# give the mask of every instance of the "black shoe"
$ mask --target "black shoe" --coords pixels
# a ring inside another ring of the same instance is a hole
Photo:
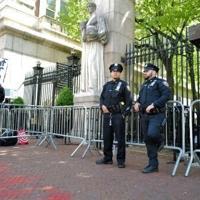
[[[148,164],[148,165],[144,167],[144,170],[150,167],[150,164]]]
[[[125,168],[125,164],[123,163],[118,163],[118,168]]]
[[[108,160],[104,158],[98,160],[96,160],[96,164],[113,164],[113,161],[112,160]]]
[[[144,168],[142,172],[145,173],[151,173],[158,172],[159,171],[158,167],[154,167],[150,166],[148,168]]]
[[[160,142],[162,143],[158,144],[157,151],[159,152],[163,149],[165,145],[164,142]]]

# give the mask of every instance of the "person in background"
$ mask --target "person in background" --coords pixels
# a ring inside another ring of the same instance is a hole
[[[117,64],[112,64],[109,68],[111,75],[112,80],[106,83],[103,88],[100,98],[100,107],[103,113],[103,127],[104,157],[96,161],[96,164],[112,164],[113,162],[112,158],[113,156],[112,150],[114,137],[114,132],[117,142],[118,142],[117,147],[117,163],[119,168],[125,168],[125,118],[130,112],[132,108],[132,99],[128,84],[124,81],[120,79],[121,73],[123,69],[121,64],[115,63]]]
[[[159,163],[158,160],[158,153],[163,147],[163,143],[161,133],[160,134],[162,124],[165,122],[165,103],[169,100],[171,96],[171,92],[168,83],[164,80],[157,77],[157,75],[159,68],[153,64],[149,63],[145,65],[143,73],[145,81],[144,81],[139,92],[139,96],[134,106],[134,111],[140,113],[141,130],[143,135],[147,150],[147,155],[149,160],[147,166],[143,169],[143,173],[147,173],[158,172]]]
[[[5,97],[5,91],[2,85],[0,83],[0,103],[2,103],[4,101]]]

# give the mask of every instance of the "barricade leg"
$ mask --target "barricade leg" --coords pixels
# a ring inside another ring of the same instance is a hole
[[[198,100],[195,100],[191,103],[190,108],[190,117],[189,121],[190,131],[190,159],[188,163],[187,170],[186,168],[185,176],[188,176],[189,173],[192,165],[192,163],[194,160],[198,162],[200,165],[200,161],[196,153],[199,152],[200,152],[200,149],[198,149],[194,150],[194,145],[193,147],[194,140],[194,136],[193,132],[194,130],[194,126],[193,122],[196,121],[193,119],[197,119],[197,123],[198,121],[198,117],[196,118],[194,114],[195,112],[195,106],[193,105],[199,105],[200,103],[200,99],[196,99]]]
[[[54,149],[58,149],[57,148],[53,139],[52,135],[48,135],[48,141],[51,141],[49,143],[53,145]]]
[[[179,154],[174,167],[173,170],[172,174],[170,175],[175,176],[177,169],[180,163],[181,157],[182,159],[183,151],[181,148],[176,149],[179,150]]]
[[[86,149],[83,154],[81,158],[84,158],[86,154],[90,148],[91,144],[88,144]]]
[[[192,151],[191,153],[190,160],[189,160],[187,168],[185,174],[186,178],[189,174],[189,170],[190,172],[191,167],[194,157],[194,155]]]
[[[191,153],[190,160],[189,160],[185,174],[186,178],[189,174],[190,170],[192,166],[192,163],[193,161],[198,162],[199,166],[200,164],[200,160],[197,154],[195,153],[200,152],[200,150],[198,149],[196,150]]]
[[[87,147],[82,156],[82,158],[84,158],[87,152],[90,150],[91,153],[91,142],[89,142]],[[95,151],[96,149],[98,153],[100,155],[102,155],[98,149],[96,147]],[[116,151],[116,148],[114,144],[113,146],[115,149],[113,150]],[[114,154],[116,152],[112,153]]]
[[[83,159],[88,151],[89,149],[90,151],[91,143],[91,133],[89,133],[88,138],[89,138],[87,142],[88,146],[87,144],[87,147],[82,155],[81,159],[82,157]],[[85,137],[86,138],[87,138],[86,134]],[[85,140],[86,142],[86,139]]]
[[[35,145],[35,146],[39,146],[40,143],[43,143],[44,139],[45,141],[45,136],[42,134],[37,141]]]
[[[43,144],[45,140],[46,142],[47,140],[47,145],[48,145],[52,144],[55,150],[56,149],[57,149],[53,139],[52,136],[51,132],[50,132],[48,131],[52,124],[54,119],[53,119],[52,115],[53,113],[51,109],[47,109],[43,111],[43,115],[44,127],[44,135],[41,136],[41,140],[42,141],[38,142],[38,144],[39,146]],[[42,139],[42,137],[43,137],[45,138]],[[51,131],[51,127],[50,130]]]
[[[71,154],[70,157],[73,157],[78,150],[83,144],[87,144],[85,138],[78,146]]]
[[[165,130],[166,136],[166,144],[168,149],[179,151],[179,154],[177,159],[176,160],[171,176],[175,176],[177,170],[181,160],[181,158],[185,159],[185,108],[181,101],[168,101],[167,106],[167,110],[166,114],[167,118]]]
[[[48,134],[44,134],[46,135],[42,135],[39,140],[36,144],[36,146],[40,146],[45,142],[43,141],[47,141],[47,145],[52,144],[54,148],[54,149],[58,149],[57,148],[52,137],[52,135]]]

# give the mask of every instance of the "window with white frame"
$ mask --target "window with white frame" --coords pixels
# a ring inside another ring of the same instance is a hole
[[[46,15],[52,18],[56,17],[55,16],[56,6],[56,0],[47,0],[47,2]]]

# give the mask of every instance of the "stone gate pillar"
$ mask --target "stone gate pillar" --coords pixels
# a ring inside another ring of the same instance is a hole
[[[110,73],[108,69],[111,63],[117,63],[121,62],[121,57],[124,56],[125,51],[126,47],[127,44],[132,43],[134,36],[133,38],[134,26],[134,0],[93,0],[94,4],[95,2],[97,6],[97,11],[100,14],[105,16],[107,22],[109,34],[109,40],[107,44],[105,45],[104,50],[104,71],[105,81],[108,81],[110,78]],[[99,103],[99,97],[97,96],[90,96],[86,97],[82,96],[76,96],[75,94],[75,104],[88,105],[95,104]],[[126,71],[126,69],[123,70]]]
[[[105,15],[108,23],[109,35],[109,41],[105,48],[104,54],[106,55],[104,56],[105,62],[105,78],[106,82],[110,77],[110,74],[108,70],[109,65],[112,63],[120,62],[121,60],[121,56],[124,56],[126,45],[133,42],[134,35],[134,0],[95,0],[96,3],[98,8],[99,8],[98,11]]]

